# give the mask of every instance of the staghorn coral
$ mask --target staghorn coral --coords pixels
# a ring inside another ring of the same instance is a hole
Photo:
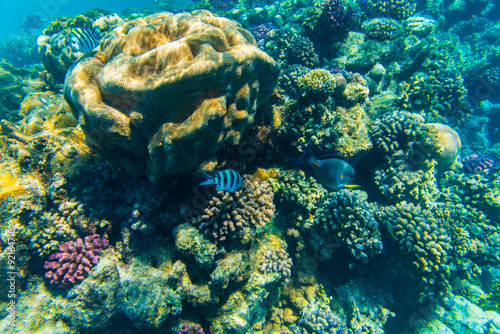
[[[380,232],[378,228],[378,224],[374,217],[375,205],[367,202],[368,195],[364,192],[360,191],[353,191],[344,189],[330,194],[329,197],[320,213],[318,213],[319,220],[325,224],[325,228],[333,237],[337,242],[346,247],[355,258],[362,261],[367,262],[369,258],[381,253],[383,247]]]
[[[305,229],[312,227],[308,223],[313,223],[311,220],[302,219],[306,217],[310,214],[314,215],[317,210],[321,209],[326,199],[328,192],[323,186],[319,184],[315,178],[311,176],[306,176],[305,171],[293,169],[295,170],[286,170],[281,172],[275,184],[278,202],[284,205],[288,203],[292,204],[294,209],[300,212],[297,223]]]
[[[191,13],[160,13],[128,22],[109,33],[101,43],[101,51],[83,59],[68,73],[65,84],[64,95],[86,136],[87,144],[102,155],[138,174],[146,173],[153,182],[165,175],[190,169],[212,169],[215,161],[215,153],[223,145],[234,145],[238,143],[245,127],[252,122],[258,107],[267,102],[277,82],[279,67],[271,58],[256,47],[254,38],[233,21],[215,16],[205,10]],[[197,153],[187,156],[186,149]]]
[[[61,245],[58,253],[52,254],[44,264],[44,268],[48,270],[45,275],[51,284],[55,284],[59,288],[64,287],[77,282],[83,280],[85,276],[98,261],[102,250],[108,247],[109,243],[106,239],[102,239],[98,234],[85,237],[83,242],[79,237],[75,242],[66,242]]]
[[[441,115],[450,118],[459,118],[471,111],[466,101],[467,91],[464,85],[464,80],[460,71],[457,63],[452,55],[452,51],[456,42],[452,37],[445,35],[438,35],[434,34],[427,38],[429,52],[425,60],[418,71],[414,72],[407,81],[402,81],[398,87],[399,103],[401,107],[410,110],[420,111],[425,110],[436,111]]]
[[[500,216],[500,181],[495,174],[488,174],[481,172],[474,174],[466,174],[453,171],[446,171],[440,181],[440,185],[443,193],[459,202],[461,201],[466,205],[473,207],[484,212],[490,219],[498,219]]]
[[[226,191],[218,191],[210,200],[207,206],[198,216],[193,218],[191,222],[199,227],[205,234],[218,241],[223,241],[227,238],[236,239],[245,244],[252,240],[256,229],[262,229],[273,217],[275,209],[273,202],[274,195],[271,187],[268,181],[263,181],[255,177],[248,175],[244,175],[241,188],[233,193]]]

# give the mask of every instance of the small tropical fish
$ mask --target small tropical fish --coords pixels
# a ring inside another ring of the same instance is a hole
[[[304,148],[304,153],[300,159],[287,158],[291,161],[298,164],[308,166],[313,170],[315,177],[322,185],[336,191],[347,188],[353,188],[360,187],[357,185],[353,185],[355,174],[354,168],[347,159],[341,156],[332,154],[316,157],[312,151],[305,145],[300,145]]]
[[[88,52],[93,50],[99,43],[94,33],[89,30],[90,29],[77,27],[78,28],[72,28],[68,37],[69,45],[76,50],[80,52]]]
[[[242,178],[239,173],[231,169],[224,170],[215,172],[215,176],[211,176],[203,172],[206,179],[207,180],[203,182],[199,185],[205,185],[216,184],[216,190],[219,191],[221,190],[234,191],[238,190],[242,184]]]
[[[24,30],[24,32],[29,33],[29,29],[38,29],[44,26],[46,22],[44,18],[37,14],[29,14],[25,19],[24,23],[20,26],[18,27]]]

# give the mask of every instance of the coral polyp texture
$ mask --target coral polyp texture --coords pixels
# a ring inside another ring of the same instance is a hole
[[[45,276],[50,282],[58,287],[64,287],[83,280],[85,276],[90,270],[99,260],[102,250],[108,247],[109,243],[107,239],[102,239],[98,234],[85,237],[84,242],[80,237],[74,242],[66,242],[61,245],[58,253],[52,254],[44,264],[44,268],[48,270]]]
[[[250,33],[231,20],[215,16],[206,11],[196,11],[192,13],[173,14],[164,12],[131,21],[115,29],[101,41],[101,51],[80,60],[66,76],[64,94],[86,137],[88,145],[96,151],[136,173],[145,173],[154,181],[166,174],[193,169],[212,169],[216,160],[215,153],[223,145],[234,145],[238,143],[245,127],[252,122],[258,108],[267,102],[277,82],[279,67],[275,61],[256,46],[255,40]]]
[[[259,268],[260,271],[264,273],[278,273],[284,277],[291,277],[291,268],[293,263],[291,259],[285,249],[273,249],[268,251],[262,256]]]
[[[245,244],[253,239],[256,229],[262,229],[270,222],[273,217],[275,209],[273,202],[274,194],[268,181],[262,181],[257,177],[246,175],[243,178],[242,188],[232,193],[228,191],[218,191],[210,200],[206,208],[196,217],[192,219],[192,223],[196,225],[207,235],[218,241],[223,241],[229,238],[239,240]]]

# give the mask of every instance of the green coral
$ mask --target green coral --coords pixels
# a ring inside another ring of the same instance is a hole
[[[377,18],[370,20],[366,21],[362,24],[362,28],[366,34],[369,38],[381,41],[397,39],[399,37],[403,34],[403,29],[401,25],[398,21],[392,19],[386,18]]]
[[[404,201],[395,205],[382,208],[376,214],[381,224],[386,227],[391,237],[393,242],[397,244],[398,248],[406,253],[410,256],[411,269],[420,279],[423,283],[432,285],[439,281],[444,282],[450,275],[450,256],[452,251],[451,236],[447,229],[448,227],[444,222],[434,217],[430,210],[424,209],[421,206],[408,203]]]
[[[296,32],[285,29],[280,29],[271,37],[271,41],[266,45],[266,49],[272,57],[278,61],[283,68],[286,65],[300,64],[309,67],[315,67],[319,62],[318,56],[315,51],[313,44],[309,38],[301,36]]]
[[[348,190],[344,189],[330,194],[322,209],[318,214],[319,220],[325,224],[325,229],[331,233],[334,239],[337,239],[340,244],[344,245],[355,258],[364,262],[375,255],[381,253],[382,249],[382,242],[378,224],[373,214],[376,210],[376,206],[367,201],[368,196],[365,192]]]
[[[406,0],[367,0],[368,14],[370,16],[382,16],[393,17],[397,19],[405,19],[411,16],[415,12],[416,8],[416,4],[414,1]]]
[[[336,78],[329,71],[325,69],[320,68],[311,70],[305,74],[297,78],[297,85],[299,88],[307,93],[316,94],[331,94],[335,91],[336,85]]]

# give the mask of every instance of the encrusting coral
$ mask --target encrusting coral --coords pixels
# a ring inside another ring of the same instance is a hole
[[[86,136],[88,146],[139,175],[145,172],[153,182],[167,174],[200,168],[206,170],[213,169],[216,151],[223,145],[237,145],[247,124],[252,123],[258,108],[268,101],[277,82],[279,67],[275,61],[257,47],[253,36],[233,21],[213,15],[205,10],[191,13],[160,13],[128,22],[106,35],[100,46],[101,51],[91,56],[82,58],[66,76],[64,95]],[[187,155],[188,151],[197,153]]]

